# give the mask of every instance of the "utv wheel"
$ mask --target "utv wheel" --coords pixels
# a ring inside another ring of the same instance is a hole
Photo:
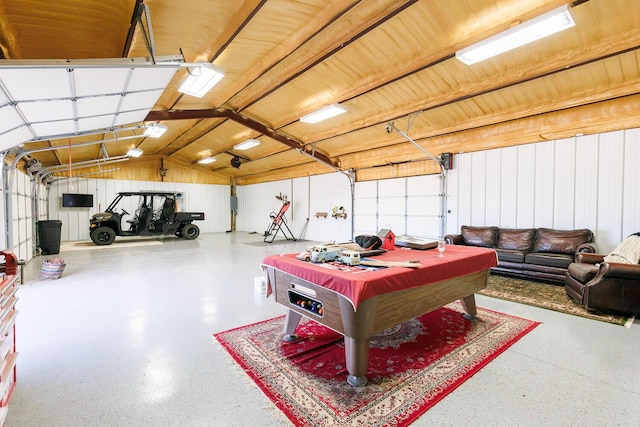
[[[99,227],[91,233],[91,238],[93,242],[97,245],[109,245],[113,243],[115,239],[116,235],[115,231],[109,227]]]
[[[194,224],[185,224],[182,228],[181,233],[184,238],[190,240],[195,239],[199,236],[200,232],[199,228]]]

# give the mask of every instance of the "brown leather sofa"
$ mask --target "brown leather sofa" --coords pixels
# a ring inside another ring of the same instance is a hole
[[[495,227],[483,227],[461,226],[461,235],[445,235],[445,242],[451,244],[486,247],[495,249],[498,257],[498,265],[492,268],[492,273],[523,278],[529,278],[564,285],[566,272],[570,264],[574,261],[576,253],[580,252],[595,253],[595,247],[592,243],[593,235],[589,229],[569,230],[557,230],[546,228],[511,229]]]
[[[640,313],[640,265],[636,264],[610,263],[605,261],[605,255],[584,253],[576,255],[576,262],[569,265],[566,275],[565,288],[567,295],[590,311],[600,310],[627,313]]]

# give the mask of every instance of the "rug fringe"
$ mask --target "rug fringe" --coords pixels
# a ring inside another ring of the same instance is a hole
[[[256,385],[249,375],[247,370],[243,369],[233,358],[220,342],[213,336],[211,336],[212,343],[215,351],[224,353],[224,357],[228,365],[232,366],[232,370],[238,374],[242,373],[242,382],[246,390],[259,390],[266,400],[266,404],[262,408],[266,412],[270,412],[270,416],[284,426],[295,426],[289,419],[269,398],[260,387],[256,387]]]
[[[246,390],[255,389],[255,384],[248,374],[247,370],[242,368],[233,358],[227,350],[222,346],[220,342],[215,339],[215,337],[212,337],[212,341],[216,352],[221,352],[224,354],[224,358],[228,365],[237,373],[243,373],[246,375],[242,380],[245,385]]]
[[[637,314],[635,314],[628,318],[624,325],[624,327],[628,328],[632,328],[631,327],[635,321]]]
[[[291,426],[295,427],[295,424],[291,422],[291,420],[271,402],[268,402],[271,404],[262,408],[268,412],[271,417],[276,421],[280,423],[284,426]]]

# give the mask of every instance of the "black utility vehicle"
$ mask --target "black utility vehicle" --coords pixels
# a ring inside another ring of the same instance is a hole
[[[133,236],[174,235],[188,239],[196,239],[200,233],[199,227],[191,222],[195,220],[204,220],[204,212],[177,212],[177,193],[167,192],[120,192],[111,203],[104,212],[94,214],[90,221],[90,236],[95,245],[109,245],[113,243],[116,236]],[[125,209],[129,209],[135,212],[131,219],[126,220],[127,226],[122,224],[124,217],[131,214]]]

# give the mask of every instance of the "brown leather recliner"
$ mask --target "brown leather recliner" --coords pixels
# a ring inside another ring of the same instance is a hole
[[[578,253],[574,263],[570,264],[566,273],[565,288],[567,294],[577,302],[585,306],[587,310],[593,311],[597,310],[612,311],[624,313],[640,313],[640,265],[636,264],[610,263],[604,261],[605,255],[586,253]]]

